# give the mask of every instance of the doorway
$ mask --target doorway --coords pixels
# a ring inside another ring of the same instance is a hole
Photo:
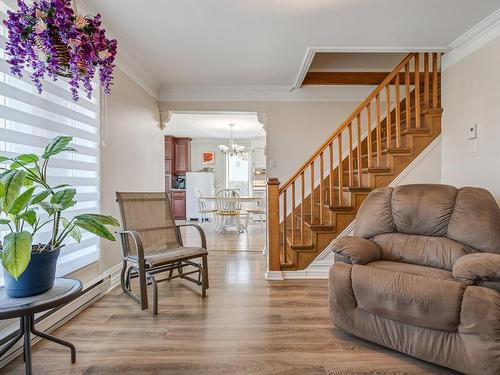
[[[201,225],[205,231],[208,249],[213,250],[262,252],[266,244],[265,182],[266,178],[266,133],[257,113],[253,112],[178,112],[174,111],[169,114],[169,120],[165,128],[165,136],[170,140],[182,139],[186,142],[183,149],[184,170],[173,178],[166,177],[167,181],[174,180],[174,185],[166,187],[167,193],[174,197],[175,205],[179,212],[175,219],[179,222],[189,222]],[[230,190],[238,200],[234,213],[224,205],[222,190]],[[183,229],[186,247],[199,244],[198,233],[192,228]],[[230,221],[223,215],[233,215]],[[170,155],[171,160],[176,159],[175,155]],[[170,175],[175,172],[170,168]],[[220,224],[224,218],[224,225]]]

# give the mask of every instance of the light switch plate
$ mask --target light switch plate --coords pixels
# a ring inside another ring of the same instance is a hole
[[[468,128],[467,137],[469,139],[473,139],[477,138],[477,124],[474,124]]]
[[[477,142],[474,140],[470,140],[469,143],[469,151],[472,153],[476,153],[477,151]]]

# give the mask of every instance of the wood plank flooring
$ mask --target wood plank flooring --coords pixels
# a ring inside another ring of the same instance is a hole
[[[248,225],[247,232],[239,233],[231,229],[227,229],[222,235],[215,232],[215,224],[211,222],[208,222],[203,225],[207,241],[207,249],[215,251],[221,250],[236,251],[262,252],[265,246],[266,237],[265,234],[265,224],[264,222],[262,228],[259,223],[255,223]],[[185,246],[199,246],[199,236],[197,230],[189,227],[181,228]],[[178,221],[178,223],[185,223],[185,221]]]
[[[328,319],[327,280],[304,280],[277,282],[267,282],[263,277],[265,269],[264,257],[258,253],[213,251],[209,256],[211,286],[207,298],[202,299],[197,288],[179,280],[160,284],[160,298],[159,315],[153,318],[151,311],[143,311],[117,288],[56,331],[55,334],[74,343],[77,349],[77,364],[71,365],[68,351],[54,344],[42,341],[33,347],[34,374],[134,374],[217,375],[252,374],[299,375],[390,374],[454,374],[454,372],[426,363],[350,336],[334,328]],[[3,374],[23,374],[23,360],[18,358],[0,371]]]

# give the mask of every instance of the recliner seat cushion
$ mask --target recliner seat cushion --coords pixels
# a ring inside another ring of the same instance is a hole
[[[477,251],[467,246],[445,237],[439,237],[412,235],[401,233],[392,233],[388,234],[383,234],[375,236],[372,240],[379,246],[382,252],[382,260],[398,261],[443,269],[451,271],[456,260],[465,255],[475,252]]]
[[[466,286],[458,282],[431,277],[414,275],[403,272],[395,272],[367,265],[352,265],[352,289],[359,308],[363,310],[377,315],[381,317],[420,327],[436,329],[445,331],[456,332],[460,319],[460,312],[463,294]]]
[[[373,267],[390,271],[395,272],[400,272],[408,274],[420,276],[431,277],[436,279],[447,280],[454,280],[453,274],[449,271],[436,268],[430,267],[407,263],[390,261],[375,261],[367,264],[367,266]]]

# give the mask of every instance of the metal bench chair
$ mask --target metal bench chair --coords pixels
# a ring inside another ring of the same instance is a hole
[[[123,260],[123,267],[121,273],[121,285],[124,292],[141,305],[142,311],[148,308],[147,286],[151,285],[153,289],[153,314],[158,315],[158,292],[157,283],[165,281],[169,281],[175,278],[181,278],[202,286],[202,296],[206,297],[206,291],[209,287],[206,241],[204,231],[200,226],[193,224],[184,224],[176,225],[171,208],[170,201],[164,192],[145,193],[141,192],[116,192],[117,200],[120,208],[123,230],[116,232],[120,235]],[[183,247],[180,227],[193,226],[198,230],[201,240],[201,247]],[[138,277],[140,294],[136,294],[132,291],[131,280]],[[157,280],[156,275],[168,271],[168,276]],[[200,258],[201,264],[193,261]],[[196,273],[197,277],[191,277]],[[178,272],[174,276],[174,271]]]

